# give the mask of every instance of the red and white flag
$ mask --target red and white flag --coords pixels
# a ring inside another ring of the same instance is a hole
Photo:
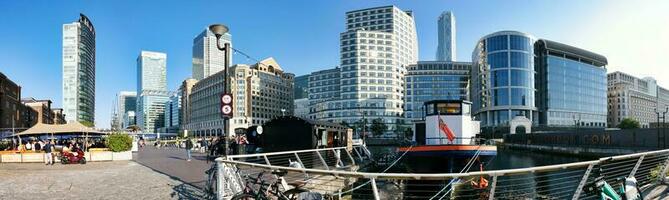
[[[439,128],[441,132],[442,132],[447,136],[448,140],[452,142],[455,138],[455,134],[452,131],[442,119],[439,114],[438,116],[439,124]]]

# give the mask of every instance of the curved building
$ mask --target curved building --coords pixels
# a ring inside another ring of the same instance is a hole
[[[534,50],[533,45],[536,40],[532,35],[514,31],[500,31],[488,35],[480,39],[477,43],[472,55],[471,85],[470,92],[473,102],[472,110],[476,119],[480,120],[482,128],[505,124],[516,116],[523,116],[535,122],[538,110],[535,104],[535,93],[534,78],[535,74],[533,54]]]
[[[95,42],[96,33],[92,23],[85,15],[81,14],[77,21],[63,25],[62,68],[62,89],[63,111],[67,121],[91,122],[95,122],[95,76],[96,40]]]

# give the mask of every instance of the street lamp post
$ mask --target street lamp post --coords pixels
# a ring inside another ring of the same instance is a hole
[[[227,33],[230,29],[226,26],[221,24],[214,24],[209,26],[209,30],[216,36],[216,44],[217,48],[221,51],[225,51],[224,60],[224,72],[223,93],[226,94],[228,93],[228,83],[229,79],[228,74],[228,68],[230,64],[230,55],[231,49],[229,41],[224,43],[223,47],[220,46],[220,39],[223,34]],[[228,141],[229,133],[229,120],[226,116],[224,119],[224,130],[225,152],[224,154],[227,158],[229,147],[229,139]]]

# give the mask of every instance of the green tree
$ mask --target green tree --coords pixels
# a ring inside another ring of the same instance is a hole
[[[378,118],[372,121],[371,130],[372,134],[376,136],[382,135],[388,128],[386,124],[383,123],[382,119]]]
[[[618,126],[618,128],[623,129],[636,129],[640,128],[640,123],[637,121],[631,118],[626,118],[622,120]]]
[[[80,121],[81,124],[87,127],[93,127],[96,125],[92,122],[88,121]]]

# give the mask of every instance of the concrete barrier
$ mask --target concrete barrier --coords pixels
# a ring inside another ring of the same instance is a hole
[[[22,161],[21,156],[22,158],[21,154],[2,154],[0,160],[4,163],[20,163]]]
[[[112,152],[110,151],[100,151],[96,152],[89,152],[91,153],[91,157],[90,161],[112,161]]]
[[[21,156],[21,162],[27,163],[25,162],[44,162],[44,157],[45,153],[22,153]]]
[[[132,158],[132,152],[130,151],[126,151],[124,152],[112,152],[112,160],[116,161],[123,160],[131,160]]]

